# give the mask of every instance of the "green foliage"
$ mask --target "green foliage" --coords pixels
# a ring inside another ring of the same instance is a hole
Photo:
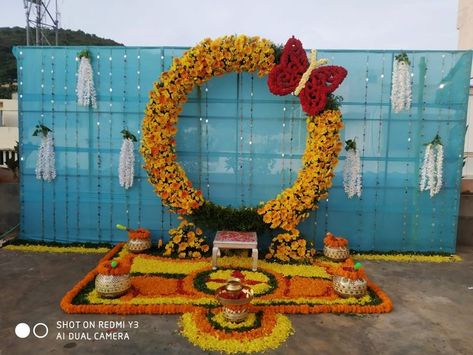
[[[190,215],[187,218],[197,225],[203,226],[212,230],[224,230],[247,231],[256,231],[258,234],[268,230],[268,226],[264,222],[261,215],[257,214],[257,208],[251,207],[246,207],[234,208],[230,206],[223,207],[215,204],[207,200],[204,204],[197,209]]]
[[[11,84],[17,82],[17,72],[16,61],[12,51],[12,46],[17,46],[26,45],[26,29],[21,27],[0,27],[0,85],[5,84]],[[112,40],[101,38],[91,34],[87,34],[82,31],[77,31],[60,29],[58,35],[59,41],[58,45],[81,45],[85,46],[90,45],[97,45],[95,46],[107,45],[111,46],[116,45],[123,45]],[[10,98],[13,91],[14,93],[14,87],[10,85],[8,88],[0,88],[0,98]],[[46,29],[45,34],[50,43],[54,43],[55,32]]]
[[[52,130],[48,127],[40,123],[39,123],[34,127],[36,128],[34,132],[33,131],[33,136],[37,136],[41,134],[42,135],[45,137],[47,136],[49,132],[52,132]]]
[[[16,83],[6,83],[1,85],[0,88],[0,98],[7,99],[11,99],[12,95],[12,94],[17,92],[17,87]],[[0,67],[0,72],[2,69],[0,65]]]
[[[274,59],[275,64],[279,64],[280,63],[280,59],[283,51],[284,46],[281,44],[276,45],[276,44],[273,43],[272,46],[272,48],[274,52],[275,61]]]
[[[435,145],[442,145],[441,138],[438,133],[437,133],[433,140],[430,143],[430,144]]]
[[[330,93],[327,97],[327,102],[325,107],[324,110],[339,110],[341,105],[342,105],[343,99],[343,97],[338,95],[333,95],[333,93]]]
[[[124,140],[125,139],[130,139],[134,142],[137,142],[137,139],[135,135],[134,135],[126,129],[124,129],[120,132],[122,135]]]
[[[206,270],[196,275],[193,282],[194,287],[199,291],[204,293],[214,295],[215,291],[208,288],[206,284],[214,270]],[[265,292],[258,294],[258,297],[268,294],[278,287],[278,283],[274,275],[268,272],[258,268],[258,272],[264,274],[268,278],[268,282],[269,288]],[[237,269],[243,271],[250,271],[249,269],[239,268],[233,268],[223,267],[218,270],[233,270]],[[221,285],[224,286],[224,284]]]
[[[346,147],[345,145],[345,150],[348,151],[351,149],[352,150],[356,151],[356,142],[355,137],[353,140],[351,139],[345,141]]]
[[[95,288],[95,279],[91,281],[83,288],[80,291],[73,299],[71,303],[74,305],[85,305],[90,304],[90,303],[88,299],[88,294],[92,292]]]
[[[84,49],[78,53],[77,56],[79,59],[83,57],[88,58],[90,58],[90,51],[86,49]]]
[[[401,53],[395,56],[396,61],[401,62],[403,62],[409,65],[410,65],[410,61],[406,52],[401,52]]]
[[[256,319],[254,324],[250,326],[247,326],[234,329],[227,328],[222,326],[217,322],[212,319],[212,318],[215,314],[211,311],[209,310],[207,314],[207,319],[214,329],[222,330],[222,331],[231,333],[232,332],[246,332],[261,327],[261,320],[263,315],[263,311],[259,311],[255,313]]]

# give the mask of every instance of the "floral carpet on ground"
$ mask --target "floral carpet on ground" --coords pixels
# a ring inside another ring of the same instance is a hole
[[[94,288],[94,280],[97,273],[96,268],[90,272],[66,294],[61,303],[62,309],[68,313],[135,314],[177,314],[220,307],[214,295],[217,288],[224,285],[230,276],[238,277],[246,284],[253,288],[255,296],[252,302],[252,312],[271,311],[279,313],[383,313],[391,311],[392,304],[388,296],[377,286],[368,280],[368,294],[361,298],[342,298],[336,294],[332,287],[332,274],[340,265],[323,258],[316,258],[312,264],[280,264],[260,260],[257,271],[251,271],[251,258],[237,257],[219,257],[219,270],[212,270],[210,259],[205,258],[194,260],[167,258],[150,254],[133,255],[131,274],[132,287],[129,292],[117,299],[101,299]],[[129,253],[123,244],[119,244],[106,255],[103,260],[123,258]]]

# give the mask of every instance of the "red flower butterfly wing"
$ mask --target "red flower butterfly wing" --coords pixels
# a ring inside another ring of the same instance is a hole
[[[343,81],[347,74],[347,72],[345,68],[338,66],[323,66],[312,71],[310,78],[303,89],[300,93],[299,96],[302,108],[307,114],[312,116],[317,114],[323,110],[327,102],[327,95],[336,90]]]
[[[284,47],[280,60],[280,64],[276,65],[269,74],[268,81],[268,85],[271,92],[276,95],[281,95],[281,96],[289,94],[295,90],[303,74],[307,69],[308,65],[308,61],[306,53],[300,41],[293,37],[289,39]]]
[[[347,70],[340,66],[323,66],[315,69],[311,74],[310,81],[315,77],[319,78],[323,81],[325,86],[327,90],[327,94],[328,94],[336,90],[343,81],[347,74]]]

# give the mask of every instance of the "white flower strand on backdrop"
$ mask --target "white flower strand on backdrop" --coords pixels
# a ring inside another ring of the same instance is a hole
[[[79,56],[80,64],[79,64],[77,84],[77,101],[79,105],[84,106],[92,106],[93,108],[97,108],[96,96],[96,92],[94,84],[93,75],[93,71],[88,54],[81,53]]]
[[[411,106],[412,94],[411,87],[411,83],[410,62],[408,58],[406,53],[402,53],[396,56],[393,63],[392,82],[391,100],[394,112],[398,113],[404,110],[409,110]]]
[[[128,189],[133,186],[134,172],[134,164],[135,160],[134,153],[134,142],[138,142],[136,136],[131,133],[128,129],[124,128],[121,132],[123,139],[121,148],[120,152],[118,173],[120,186],[125,187],[123,188]]]
[[[39,148],[35,171],[37,179],[42,180],[40,179],[50,182],[55,179],[56,175],[55,163],[54,140],[52,132],[47,132],[45,136],[44,134],[41,139],[41,143]]]
[[[346,143],[346,157],[343,168],[343,186],[345,192],[349,198],[353,198],[354,196],[361,197],[362,189],[362,180],[361,165],[361,161],[359,153],[357,149],[355,140],[347,140]]]
[[[430,196],[432,197],[439,193],[442,187],[443,181],[443,161],[444,157],[443,146],[439,136],[437,135],[432,142],[427,145],[426,148],[420,174],[420,191],[430,191]]]

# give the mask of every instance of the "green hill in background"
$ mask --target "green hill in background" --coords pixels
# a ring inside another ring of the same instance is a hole
[[[16,92],[16,82],[17,76],[16,61],[12,51],[12,46],[26,45],[26,29],[21,27],[4,27],[0,29],[0,98],[10,98],[12,92]],[[58,36],[58,45],[109,45],[123,45],[112,40],[101,38],[95,35],[86,33],[80,30],[74,31],[72,30],[60,29]],[[50,43],[54,43],[54,31],[46,31],[46,36]]]

